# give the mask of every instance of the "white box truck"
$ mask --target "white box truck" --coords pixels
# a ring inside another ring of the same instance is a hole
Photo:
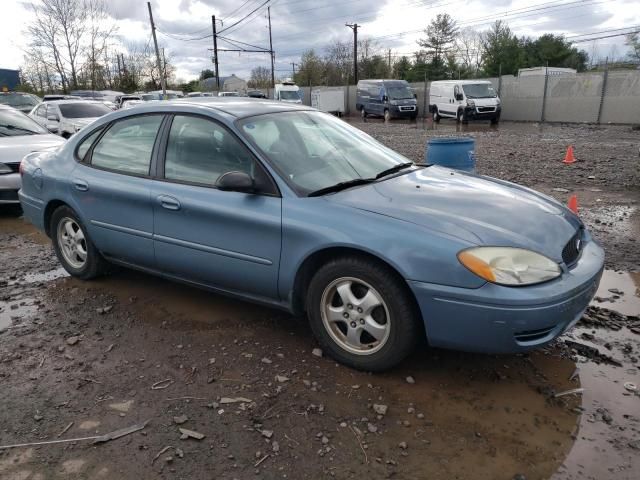
[[[314,89],[311,93],[311,106],[323,112],[335,114],[340,117],[345,113],[344,91],[342,87],[338,87],[336,88],[322,88]]]

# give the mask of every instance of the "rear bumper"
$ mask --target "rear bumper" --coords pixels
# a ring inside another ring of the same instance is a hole
[[[18,191],[21,185],[21,179],[19,173],[0,174],[0,205],[5,204],[19,204]]]
[[[560,278],[543,284],[526,287],[513,288],[487,283],[477,289],[468,289],[409,281],[420,307],[430,345],[437,347],[488,353],[516,353],[545,345],[574,325],[581,317],[596,291],[601,277],[604,263],[604,251],[595,241],[591,240],[585,246],[579,261],[571,270],[564,272]]]
[[[21,190],[19,190],[18,195],[23,212],[23,217],[40,230],[45,231],[44,224],[44,205],[42,200],[27,195]]]

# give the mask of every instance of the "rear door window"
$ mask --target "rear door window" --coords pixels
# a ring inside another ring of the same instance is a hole
[[[153,148],[163,115],[158,114],[132,117],[115,122],[98,142],[93,149],[91,156],[91,166],[114,171],[121,173],[137,175],[149,175],[149,170]]]

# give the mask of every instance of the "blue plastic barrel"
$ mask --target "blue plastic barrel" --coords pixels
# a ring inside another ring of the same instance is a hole
[[[472,137],[436,137],[428,140],[425,151],[425,159],[427,164],[434,164],[450,168],[473,172],[475,173],[476,162],[475,155],[475,139]]]

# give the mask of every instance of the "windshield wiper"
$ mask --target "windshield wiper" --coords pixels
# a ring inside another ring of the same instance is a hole
[[[412,162],[408,162],[404,163],[398,164],[377,174],[375,178],[378,179],[391,174],[399,171],[414,165]]]
[[[0,128],[5,128],[9,130],[17,130],[24,131],[29,133],[36,134],[41,133],[36,131],[35,131],[9,124],[0,124]]]
[[[357,178],[352,180],[342,182],[326,187],[311,192],[306,196],[310,197],[321,196],[325,194],[335,192],[349,188],[355,186],[371,183],[375,181],[375,179],[365,178]]]

